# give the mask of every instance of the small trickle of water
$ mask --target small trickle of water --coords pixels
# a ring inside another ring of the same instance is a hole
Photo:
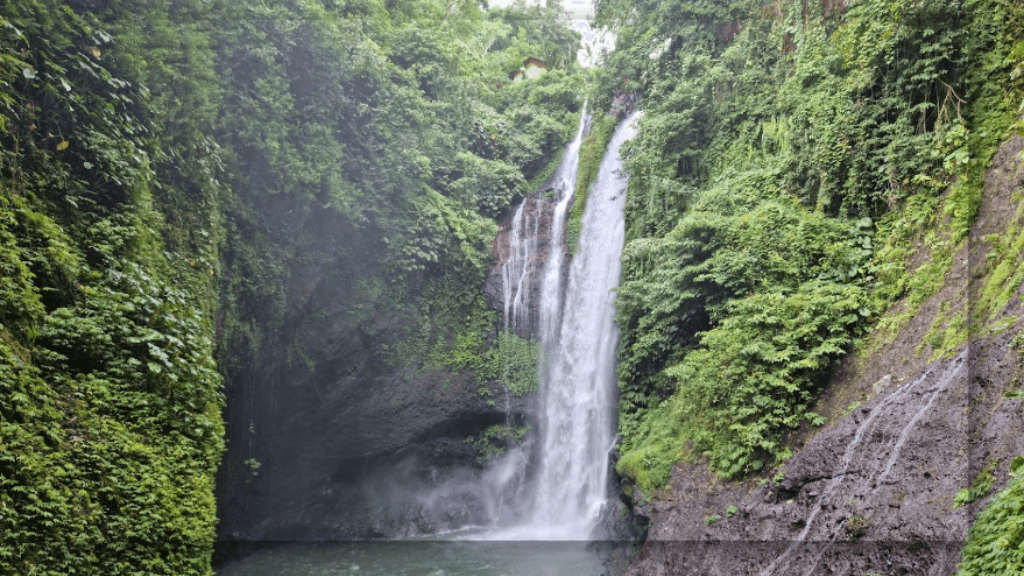
[[[898,389],[879,402],[859,425],[847,446],[836,472],[812,510],[802,531],[786,550],[761,572],[759,576],[771,576],[781,567],[806,539],[818,515],[838,491],[856,460],[860,466],[857,471],[861,479],[853,483],[844,493],[858,493],[870,483],[879,484],[889,474],[911,430],[930,408],[939,395],[949,387],[962,368],[967,352],[966,348],[953,362],[943,365],[935,380],[935,388],[929,392],[929,400],[915,414],[902,429],[900,434],[888,449],[888,459],[883,469],[872,469],[868,461],[878,455],[876,451],[866,455],[860,448],[861,440],[869,433],[876,422],[888,413],[888,417],[893,417],[890,409],[921,387],[927,385],[936,370],[940,368],[938,364],[933,365],[913,382]],[[823,549],[817,558],[825,554]]]
[[[512,219],[509,244],[510,253],[502,268],[504,308],[504,326],[506,330],[524,325],[528,322],[529,298],[528,284],[537,243],[537,220],[526,209],[527,201],[523,200]]]

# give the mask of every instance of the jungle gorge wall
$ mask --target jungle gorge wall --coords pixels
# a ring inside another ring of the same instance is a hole
[[[396,534],[410,511],[382,512],[353,487],[377,466],[401,467],[412,479],[459,463],[479,470],[480,459],[515,438],[495,424],[523,411],[521,399],[498,407],[494,399],[512,379],[533,379],[503,371],[506,358],[533,354],[524,341],[487,338],[499,322],[481,293],[498,216],[545,177],[578,123],[582,77],[574,61],[579,38],[541,9],[481,11],[475,2],[353,3],[300,1],[260,5],[229,1],[92,3],[26,0],[2,3],[2,267],[2,405],[0,563],[14,573],[64,574],[70,572],[208,574],[217,514],[224,538],[343,538]],[[513,84],[508,77],[530,55],[556,68],[537,80]],[[358,521],[328,520],[332,506],[356,511]],[[219,493],[216,511],[212,483],[220,461]],[[451,511],[451,522],[461,522],[466,509]],[[229,445],[222,460],[225,423]]]
[[[1024,188],[1023,139],[1015,137],[1001,147],[986,178],[984,198],[968,244],[961,247],[943,288],[924,302],[919,311],[896,335],[864,346],[842,362],[815,409],[833,423],[819,430],[808,427],[796,434],[792,444],[796,455],[777,470],[775,477],[731,483],[716,477],[702,464],[682,464],[675,470],[669,489],[643,508],[656,519],[648,543],[629,574],[711,574],[816,572],[954,574],[963,559],[974,573],[999,573],[1002,566],[1015,566],[1012,550],[1002,562],[976,553],[984,541],[974,537],[975,552],[960,553],[968,530],[995,490],[1011,481],[1011,462],[1024,451],[1024,424],[1018,390],[1024,370],[1020,341],[1021,283],[1012,286],[1012,298],[966,343],[956,344],[947,354],[928,343],[929,327],[951,314],[979,312],[975,306],[994,266],[985,237],[995,230],[1012,239],[1023,217],[1020,195]],[[1012,540],[1018,534],[1003,527],[989,532]]]
[[[598,2],[598,18],[620,29],[617,48],[599,74],[607,93],[640,91],[645,116],[632,151],[623,283],[619,290],[621,470],[636,506],[654,516],[651,539],[631,573],[950,573],[960,560],[958,552],[975,508],[963,508],[1009,482],[1009,464],[1019,450],[1018,345],[1021,270],[1017,226],[1020,197],[1019,149],[1022,6],[1017,2],[897,2],[882,0],[747,3],[674,0],[647,4]],[[1020,568],[1019,486],[996,498],[968,537],[965,573],[1013,573]],[[995,543],[1013,552],[980,553]]]

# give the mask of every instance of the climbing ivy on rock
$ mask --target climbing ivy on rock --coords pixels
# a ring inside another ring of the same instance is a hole
[[[216,247],[164,244],[165,214],[154,209],[154,158],[159,156],[160,127],[154,123],[149,92],[126,64],[112,33],[98,18],[55,1],[5,2],[0,9],[0,88],[0,240],[2,246],[0,291],[0,563],[7,572],[21,574],[65,574],[81,572],[116,574],[209,574],[215,522],[213,478],[222,447],[220,376],[214,363],[210,305],[201,298],[212,294],[210,262],[216,262]]]

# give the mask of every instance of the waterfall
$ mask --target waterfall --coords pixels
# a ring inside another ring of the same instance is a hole
[[[587,119],[585,106],[576,138],[568,147],[556,174],[556,178],[559,183],[559,195],[552,216],[549,253],[544,265],[541,283],[541,294],[539,318],[539,335],[541,343],[545,347],[557,341],[562,311],[562,284],[565,258],[564,241],[564,233],[568,208],[574,198],[577,181],[580,148]]]
[[[623,211],[627,187],[618,148],[636,132],[631,116],[616,129],[589,195],[583,217],[579,253],[572,259],[563,301],[561,279],[563,221],[570,198],[561,198],[555,216],[559,244],[553,246],[546,262],[540,314],[541,336],[546,358],[541,371],[540,455],[532,514],[533,536],[542,539],[588,539],[608,498],[608,453],[614,444],[616,408],[614,371],[618,333],[612,320],[614,289],[618,286],[624,233]]]
[[[509,255],[502,268],[502,277],[504,312],[504,329],[521,333],[530,331],[530,281],[536,282],[536,278],[541,217],[538,204],[544,201],[528,197],[517,208],[511,222],[509,234]],[[579,153],[588,117],[584,106],[576,136],[567,146],[552,178],[557,203],[552,214],[548,257],[544,261],[540,283],[542,291],[540,322],[540,338],[542,342],[547,341],[546,335],[553,329],[551,319],[559,316],[542,312],[552,306],[560,308],[561,281],[564,258],[563,243],[565,216],[575,191],[578,169]]]
[[[553,297],[543,288],[555,289],[553,299],[558,301],[564,257],[563,244],[565,214],[575,191],[580,150],[588,117],[584,106],[575,138],[566,147],[561,161],[551,179],[557,202],[551,211],[550,202],[534,197],[526,197],[515,211],[510,224],[508,256],[501,268],[504,315],[503,329],[520,334],[530,334],[530,303],[531,283],[542,285],[541,308]],[[527,472],[530,462],[531,445],[527,444],[512,448],[490,465],[483,476],[482,487],[488,495],[485,499],[487,515],[495,525],[520,524],[525,513],[524,508]],[[539,241],[542,212],[547,210],[553,213],[547,258],[540,262]],[[540,312],[538,320],[542,343],[551,323],[545,312]],[[510,404],[507,392],[504,403]],[[554,306],[561,307],[557,301]]]
[[[617,127],[590,191],[581,226],[580,249],[566,269],[568,257],[564,240],[568,210],[574,199],[580,151],[586,117],[585,111],[576,138],[568,146],[553,179],[556,195],[553,206],[528,205],[545,201],[529,197],[515,210],[510,227],[508,257],[502,268],[506,330],[529,333],[534,327],[544,350],[538,370],[541,386],[537,418],[539,437],[532,444],[514,448],[493,463],[485,475],[492,497],[491,505],[499,504],[491,517],[506,528],[485,537],[512,540],[588,540],[599,523],[599,516],[609,500],[609,453],[615,443],[615,362],[618,333],[612,320],[614,289],[618,286],[624,234],[623,210],[627,185],[618,148],[636,133],[632,116]],[[551,213],[549,240],[539,279],[532,276],[538,266],[537,223],[544,208]],[[530,326],[530,289],[539,282],[539,301],[535,302],[536,326]],[[520,503],[513,510],[507,507],[509,493]],[[532,462],[533,474],[523,472]]]
[[[529,315],[529,281],[533,271],[533,261],[537,245],[537,228],[540,220],[526,209],[528,200],[524,200],[517,209],[511,223],[509,244],[510,254],[502,269],[502,276],[504,307],[504,330],[526,327]]]

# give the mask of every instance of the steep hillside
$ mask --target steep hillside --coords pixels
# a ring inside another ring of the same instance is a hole
[[[0,3],[0,458],[0,572],[7,574],[208,574],[215,527],[214,476],[223,447],[221,378],[213,358],[213,326],[220,226],[216,187],[211,184],[214,168],[203,162],[184,162],[167,178],[175,157],[191,146],[186,135],[154,114],[155,104],[136,73],[119,55],[111,36],[96,20],[48,0]],[[194,120],[210,120],[198,104],[191,111]]]
[[[1016,383],[1016,313],[1022,276],[1017,216],[1022,59],[1021,4],[1008,1],[943,2],[886,0],[741,2],[655,1],[641,4],[609,0],[598,4],[599,19],[619,27],[619,44],[600,74],[606,94],[637,95],[646,114],[632,152],[623,281],[619,291],[621,472],[627,479],[626,493],[655,516],[652,538],[664,541],[707,541],[709,546],[648,546],[637,573],[804,573],[822,568],[888,572],[868,556],[852,561],[861,538],[907,544],[909,552],[893,557],[893,568],[927,573],[934,561],[952,567],[975,508],[961,506],[1007,481],[1008,462],[1020,448],[1016,400],[1001,395]],[[740,551],[717,540],[759,544]]]
[[[670,485],[641,507],[655,518],[648,542],[629,574],[744,574],[774,568],[767,573],[855,573],[953,574],[961,560],[960,550],[970,525],[995,492],[1011,480],[1011,460],[1024,452],[1024,413],[1020,391],[1024,370],[1024,287],[1019,279],[994,314],[978,311],[979,294],[1001,280],[993,272],[1007,262],[1020,274],[1020,252],[1004,257],[993,253],[991,233],[1007,239],[1017,237],[1024,218],[1024,139],[1015,137],[1000,148],[986,179],[984,199],[969,240],[956,254],[956,266],[946,275],[944,287],[922,304],[917,314],[892,338],[869,338],[842,362],[813,410],[828,417],[830,424],[818,429],[807,427],[794,433],[789,444],[796,455],[766,477],[730,483],[710,473],[703,462],[676,466]],[[1014,547],[1020,536],[1011,521],[981,536],[989,543],[1006,536],[1009,547],[1001,562],[969,550],[963,556],[976,566],[965,574],[1012,574]],[[928,344],[929,327],[947,318],[974,313],[981,319],[969,341],[943,351]],[[906,303],[898,302],[884,317],[896,317]],[[1019,512],[1019,496],[1004,496],[1018,501],[1003,505]]]

